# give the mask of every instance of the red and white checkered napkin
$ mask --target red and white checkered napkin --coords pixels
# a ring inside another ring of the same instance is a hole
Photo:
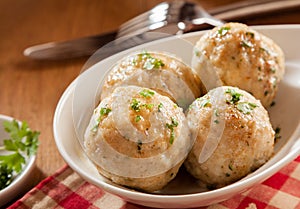
[[[94,209],[98,208],[105,209],[150,209],[147,207],[141,206],[128,203],[122,199],[114,195],[107,193],[101,189],[96,187],[85,181],[67,166],[65,166],[52,176],[45,179],[22,198],[9,207],[9,209],[16,209],[39,208],[46,209],[50,208],[81,209]],[[261,184],[246,192],[238,195],[233,198],[215,205],[211,205],[205,209],[243,209],[247,208],[270,209],[278,208],[287,209],[300,209],[300,156],[282,169],[277,173]]]

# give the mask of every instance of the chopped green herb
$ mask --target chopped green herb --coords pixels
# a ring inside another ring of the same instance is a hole
[[[276,72],[276,68],[275,67],[271,67],[270,70],[273,74],[274,73]]]
[[[172,144],[173,144],[175,137],[174,127],[177,127],[178,125],[178,123],[175,118],[171,117],[171,124],[167,123],[166,122],[166,127],[171,131],[169,143]]]
[[[275,101],[271,101],[273,102],[270,104],[270,108],[271,107],[275,106],[276,102]]]
[[[109,114],[110,111],[111,113],[111,109],[109,108],[101,108],[100,111],[100,116],[105,116]]]
[[[104,108],[106,107],[100,109],[100,114],[99,118],[98,118],[96,123],[94,127],[93,127],[91,131],[93,132],[97,132],[98,128],[98,127],[100,123],[103,119],[103,118],[109,114],[110,111],[111,113],[111,109],[109,108]]]
[[[1,190],[8,186],[13,180],[14,175],[13,174],[13,170],[6,167],[8,166],[4,165],[1,165],[0,168],[0,190]]]
[[[132,109],[137,112],[141,111],[140,110],[140,105],[141,107],[140,101],[136,100],[138,99],[133,98],[130,105],[131,109]]]
[[[254,33],[252,32],[246,32],[246,35],[252,37],[250,38],[254,38]]]
[[[217,108],[216,110],[215,108],[214,113],[216,117],[217,115],[217,118],[220,114]]]
[[[262,47],[259,48],[261,52],[267,52],[265,53],[269,54],[268,50]]]
[[[135,118],[135,122],[138,122],[143,118],[139,115],[137,115]]]
[[[173,144],[175,137],[175,133],[172,129],[169,142],[171,144]]]
[[[281,128],[277,127],[275,129],[275,142],[277,142],[277,140],[281,138],[280,132],[281,130]]]
[[[135,98],[133,98],[130,104],[131,109],[135,111],[135,112],[139,112],[144,108],[151,110],[154,106],[155,105],[151,103],[145,104],[143,104]]]
[[[195,56],[199,57],[200,55],[200,51],[196,49],[194,51]]]
[[[144,97],[147,98],[148,98],[152,97],[155,93],[152,91],[147,89],[143,89],[139,94]]]
[[[10,138],[4,140],[4,146],[0,147],[1,150],[7,150],[13,153],[6,155],[0,155],[0,172],[1,170],[0,179],[0,190],[4,188],[10,184],[12,180],[14,173],[19,174],[22,170],[22,168],[26,162],[25,159],[26,156],[29,157],[35,154],[37,150],[38,146],[38,138],[41,132],[33,131],[28,127],[27,122],[22,122],[20,126],[16,120],[10,121],[12,122],[6,121],[3,124],[3,125],[6,132],[9,133]]]
[[[267,96],[269,92],[267,91],[265,91],[264,94],[264,96]]]
[[[218,109],[215,109],[214,111],[214,115],[217,117],[219,117],[220,114],[219,113]],[[219,120],[217,119],[215,119],[214,122],[215,124],[219,124]]]
[[[178,123],[174,117],[171,117],[171,124],[168,123],[166,124],[167,128],[171,129],[178,126]]]
[[[161,108],[163,108],[163,104],[161,102],[158,106],[158,112],[161,112]]]
[[[201,107],[207,107],[211,106],[210,100],[202,97],[201,98],[197,98],[197,102],[198,100],[200,104],[198,105]]]
[[[246,41],[241,41],[241,46],[247,48],[253,47],[252,46],[252,44],[250,43],[244,42]]]
[[[137,144],[137,148],[139,152],[142,148],[142,144],[143,144],[141,140],[138,140]]]
[[[154,106],[155,105],[151,103],[149,104],[144,104],[143,106],[147,109],[152,109]]]
[[[222,36],[226,35],[231,28],[229,27],[222,27],[218,30],[218,34],[221,36]]]
[[[250,114],[253,109],[257,107],[257,105],[253,103],[247,102],[239,102],[237,105],[237,109],[241,112],[245,114]]]
[[[224,92],[231,95],[231,99],[226,101],[227,102],[231,104],[235,104],[239,101],[241,96],[243,96],[243,95],[237,92],[233,89],[228,89]]]
[[[152,59],[147,59],[143,66],[144,69],[150,70],[159,68],[164,66],[165,64],[161,61],[163,60],[159,60],[155,58],[150,58]]]
[[[152,57],[151,54],[145,51],[143,52],[142,53],[137,55],[136,62],[139,62],[143,60],[145,61],[143,67],[143,69],[149,70],[161,68],[160,67],[166,66],[165,65],[162,60]]]

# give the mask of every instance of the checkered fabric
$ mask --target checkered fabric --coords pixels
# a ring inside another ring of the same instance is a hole
[[[141,206],[126,202],[121,198],[106,192],[85,181],[68,166],[64,166],[64,167],[51,176],[44,180],[19,200],[9,207],[9,209],[17,209],[40,208],[44,209],[48,208],[67,209],[117,209],[150,209],[147,207]],[[300,156],[294,160],[274,175],[262,183],[248,191],[224,202],[206,207],[200,209],[252,209],[256,208],[261,209],[273,209],[277,208],[288,209],[300,209]]]

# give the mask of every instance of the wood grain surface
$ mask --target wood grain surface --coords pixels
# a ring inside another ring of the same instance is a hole
[[[34,185],[46,177],[52,174],[58,169],[65,164],[56,147],[53,135],[52,125],[54,112],[60,97],[70,82],[78,76],[87,58],[63,61],[35,61],[23,56],[23,50],[27,47],[35,44],[53,41],[61,41],[96,34],[113,30],[127,20],[155,6],[161,0],[124,0],[120,1],[114,0],[75,0],[0,0],[0,114],[8,115],[27,122],[32,129],[41,131],[40,143],[34,176],[32,184]],[[274,24],[300,24],[300,8],[294,8],[293,10],[278,12],[239,21],[251,25]],[[222,5],[238,1],[230,0],[197,0],[205,9],[210,10]]]

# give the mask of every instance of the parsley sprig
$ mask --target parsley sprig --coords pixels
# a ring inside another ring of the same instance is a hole
[[[231,97],[230,101],[228,98],[226,101],[227,104],[231,104],[235,105],[236,108],[241,112],[245,114],[250,114],[252,110],[257,107],[257,105],[253,103],[249,102],[241,102],[240,100],[243,95],[237,92],[233,89],[228,89],[224,92],[232,96]]]
[[[141,52],[143,53],[138,54],[134,62],[136,65],[138,61],[139,62],[143,61],[144,63],[142,67],[144,69],[149,70],[158,69],[164,67],[165,65],[162,60],[159,59],[154,57],[149,53],[146,51]]]
[[[4,188],[10,184],[14,176],[18,174],[22,171],[22,168],[26,162],[26,158],[36,154],[39,142],[38,139],[40,132],[34,131],[31,130],[26,122],[23,122],[20,124],[15,120],[10,121],[5,121],[3,124],[5,131],[9,134],[10,138],[4,140],[4,145],[0,147],[0,150],[6,150],[10,154],[4,155],[0,155],[0,190]]]
[[[171,144],[173,144],[175,137],[175,132],[174,128],[178,126],[178,123],[174,117],[171,117],[171,123],[166,123],[166,127],[171,131],[169,142]]]

